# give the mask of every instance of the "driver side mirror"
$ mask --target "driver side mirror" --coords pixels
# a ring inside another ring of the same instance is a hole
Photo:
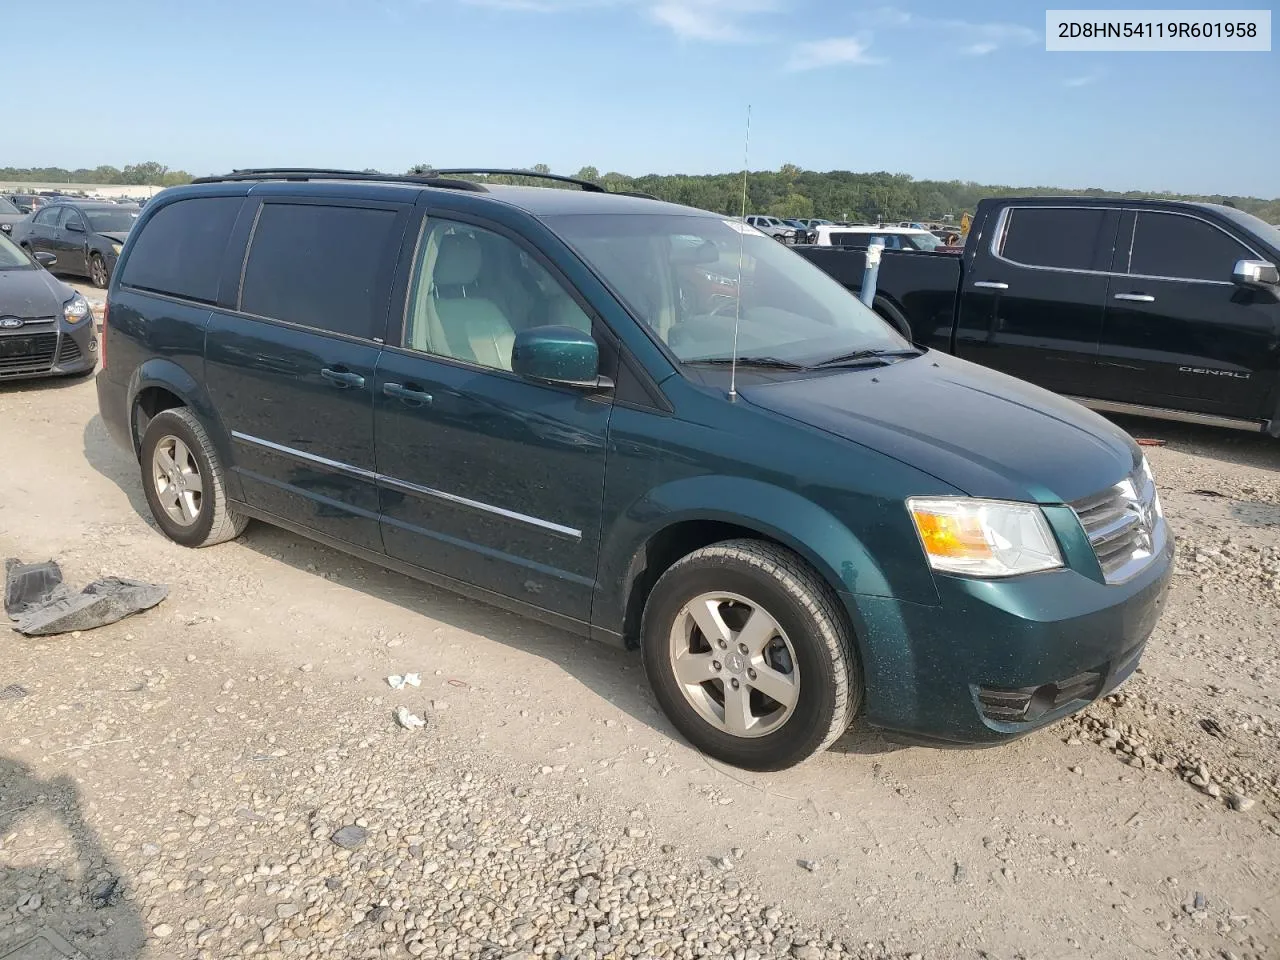
[[[39,251],[34,254],[34,259],[44,268],[49,269],[56,265],[57,259],[55,255],[49,252]]]
[[[63,226],[69,231],[73,232],[84,233],[85,231],[84,225],[77,221],[69,221]]]
[[[1241,259],[1235,265],[1233,271],[1233,282],[1240,286],[1277,292],[1277,287],[1280,287],[1280,271],[1275,264],[1260,260],[1249,260]]]
[[[516,336],[512,350],[511,365],[514,373],[532,380],[586,389],[607,388],[612,384],[599,375],[599,347],[591,336],[573,327],[565,326],[540,326],[521,331]]]

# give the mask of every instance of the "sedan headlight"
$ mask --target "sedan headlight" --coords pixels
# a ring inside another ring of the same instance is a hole
[[[982,577],[1005,577],[1063,567],[1061,553],[1043,512],[1034,504],[965,498],[910,498],[907,505],[931,567],[942,572]]]
[[[75,324],[91,314],[89,303],[81,294],[77,293],[64,304],[63,308],[65,321]]]
[[[112,243],[111,246],[112,251],[116,256],[120,255],[122,248],[122,244],[116,243]]]
[[[0,231],[7,233],[11,233],[12,229],[12,224],[8,223],[3,223],[5,224],[0,224]]]

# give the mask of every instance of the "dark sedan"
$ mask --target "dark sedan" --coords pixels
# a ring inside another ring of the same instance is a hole
[[[49,273],[44,266],[57,264],[52,254],[42,252],[32,256],[0,234],[0,381],[55,375],[88,374],[96,368],[98,343],[93,315],[85,298]]]
[[[98,201],[87,202],[58,201],[41,207],[31,217],[12,227],[11,238],[30,253],[49,252],[58,258],[57,272],[88,277],[96,287],[107,288],[122,245],[138,214],[138,207]]]

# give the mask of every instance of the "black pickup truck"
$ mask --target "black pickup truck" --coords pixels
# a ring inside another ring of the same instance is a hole
[[[1057,391],[1098,410],[1190,421],[1280,435],[1280,229],[1234,208],[1210,204],[1147,200],[1036,197],[991,199],[980,202],[962,255],[886,250],[880,266],[874,309],[919,345],[948,352]],[[795,250],[853,291],[861,289],[866,251],[814,246]]]

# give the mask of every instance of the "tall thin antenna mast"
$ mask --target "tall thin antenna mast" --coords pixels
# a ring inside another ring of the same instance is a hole
[[[739,231],[739,245],[732,354],[731,359],[731,381],[729,393],[729,400],[736,400],[736,368],[741,307],[744,245],[747,224],[745,220],[748,194],[749,146],[750,139],[751,105],[748,103],[747,112],[746,134],[744,146],[744,163],[741,208],[741,221]]]

